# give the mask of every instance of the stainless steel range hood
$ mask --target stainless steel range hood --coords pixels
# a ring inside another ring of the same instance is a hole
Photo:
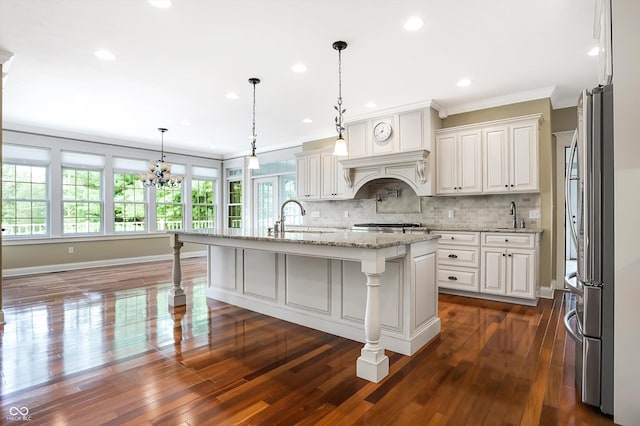
[[[344,169],[344,176],[346,184],[345,198],[354,198],[360,189],[369,182],[380,179],[397,179],[404,182],[412,188],[418,196],[429,196],[434,195],[431,158],[427,149],[418,149],[416,150],[350,159],[341,160],[340,162]]]

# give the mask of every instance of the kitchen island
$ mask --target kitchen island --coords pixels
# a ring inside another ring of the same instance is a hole
[[[186,298],[181,287],[180,250],[184,242],[202,244],[207,246],[207,297],[343,337],[365,343],[357,362],[357,376],[378,383],[388,374],[388,360],[383,348],[410,356],[440,333],[437,298],[436,271],[437,235],[421,234],[381,234],[339,231],[292,231],[274,235],[232,232],[216,233],[211,230],[177,231],[169,233],[174,253],[173,286],[169,303],[175,306],[186,304]]]

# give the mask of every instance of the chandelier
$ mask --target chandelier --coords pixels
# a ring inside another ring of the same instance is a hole
[[[337,41],[332,44],[334,49],[338,51],[338,97],[337,104],[334,108],[338,114],[335,118],[336,129],[338,133],[338,137],[335,143],[333,155],[336,156],[348,156],[348,152],[346,143],[343,138],[343,131],[345,130],[343,124],[343,115],[346,111],[342,106],[341,83],[341,51],[347,48],[347,43],[343,41]]]
[[[255,93],[256,85],[260,83],[260,79],[256,78],[249,78],[249,83],[253,85],[253,110],[252,133],[252,142],[251,146],[252,152],[251,156],[249,160],[248,169],[260,169],[260,166],[258,158],[256,154],[256,143],[257,135],[255,129]]]
[[[164,161],[165,156],[164,153],[164,143],[163,139],[164,133],[169,129],[163,128],[157,128],[161,133],[162,142],[161,147],[161,158],[157,161],[149,163],[149,172],[140,174],[140,179],[146,187],[153,186],[157,188],[166,187],[177,187],[181,184],[183,177],[178,175],[171,175],[171,165]]]

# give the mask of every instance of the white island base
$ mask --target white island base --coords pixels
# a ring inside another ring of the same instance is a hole
[[[391,246],[346,247],[327,244],[301,243],[301,241],[236,239],[224,236],[179,233],[171,236],[174,248],[183,241],[207,244],[208,278],[207,297],[318,330],[365,343],[357,362],[357,376],[373,382],[379,382],[388,374],[389,364],[384,348],[406,355],[411,355],[440,333],[440,321],[437,315],[436,258],[437,239],[412,240],[409,236],[405,240],[410,243]],[[179,278],[174,271],[174,287],[179,287]]]

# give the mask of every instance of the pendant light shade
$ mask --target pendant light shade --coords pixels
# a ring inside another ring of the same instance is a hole
[[[343,137],[344,128],[343,123],[343,115],[346,111],[346,109],[342,107],[341,82],[341,51],[347,48],[347,43],[343,41],[337,41],[332,44],[333,48],[338,51],[338,95],[337,104],[334,108],[338,114],[335,118],[336,129],[338,133],[338,137],[335,144],[333,155],[336,156],[348,156],[348,151],[346,143]]]
[[[255,128],[255,104],[256,106],[255,97],[255,93],[256,85],[260,83],[260,79],[256,78],[249,78],[249,83],[253,85],[253,105],[252,136],[252,146],[251,144],[252,153],[248,165],[248,169],[260,169],[260,166],[258,158],[256,154],[256,142],[257,136]]]

